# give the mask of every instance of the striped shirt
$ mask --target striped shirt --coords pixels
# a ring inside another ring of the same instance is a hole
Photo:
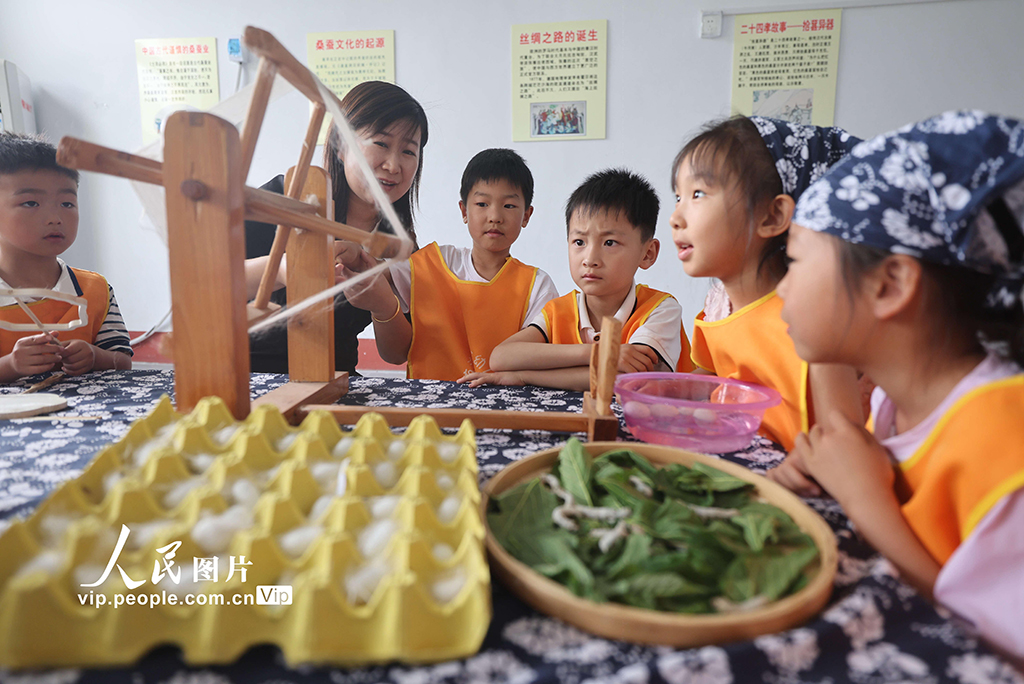
[[[109,299],[107,314],[93,343],[97,347],[109,351],[120,352],[133,357],[133,351],[130,345],[130,339],[124,323],[112,287],[108,284]],[[78,296],[82,296],[83,292],[71,270],[62,259],[56,258],[61,268],[61,274],[57,282],[51,289],[60,293]],[[10,297],[0,297],[0,306],[16,305],[16,301]],[[0,288],[12,288],[7,283],[0,279]],[[27,302],[36,301],[37,298],[24,297],[22,301]]]

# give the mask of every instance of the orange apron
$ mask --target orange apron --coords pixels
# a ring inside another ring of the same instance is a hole
[[[981,386],[963,396],[941,419],[913,456],[899,465],[911,495],[902,506],[903,515],[919,539],[938,562],[945,564],[953,552],[970,534],[985,515],[1004,497],[1024,487],[1024,373]]]
[[[777,390],[783,398],[781,404],[766,411],[759,432],[782,445],[788,452],[792,449],[797,434],[808,430],[813,421],[809,392],[807,363],[799,358],[781,316],[782,300],[773,292],[719,321],[705,323],[703,311],[698,315],[694,325],[692,359],[697,366],[720,377],[737,379],[762,385]]]
[[[80,339],[93,344],[106,317],[109,305],[109,291],[107,282],[102,275],[89,271],[72,268],[71,270],[82,291],[81,296],[87,299],[88,322],[85,326],[69,331],[59,331],[55,333],[60,341]],[[78,318],[78,307],[69,303],[51,299],[44,299],[26,304],[43,323],[68,323]],[[15,343],[21,338],[39,335],[38,331],[11,331],[0,329],[0,357],[12,353]],[[22,324],[29,324],[33,322],[17,304],[0,307],[0,320]]]
[[[510,257],[491,281],[486,283],[461,280],[454,275],[444,261],[437,243],[431,243],[410,257],[411,285],[412,338],[408,356],[407,377],[417,379],[456,380],[469,372],[489,370],[488,360],[493,348],[521,329],[528,310],[537,270]]]
[[[581,344],[578,298],[578,290],[550,301],[544,308],[543,312],[550,342],[556,344]],[[634,333],[642,327],[651,313],[670,295],[653,289],[645,285],[636,285],[636,307],[623,326],[621,344],[627,344]],[[677,371],[686,372],[694,368],[690,359],[690,346],[683,327],[681,323],[680,328],[681,354],[676,364]]]

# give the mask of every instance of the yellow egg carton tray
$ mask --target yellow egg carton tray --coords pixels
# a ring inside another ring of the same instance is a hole
[[[205,398],[188,416],[177,414],[166,396],[148,416],[134,423],[123,438],[100,452],[80,477],[61,486],[26,520],[13,523],[0,537],[0,667],[127,666],[158,645],[176,644],[190,664],[230,663],[255,644],[277,644],[288,662],[351,665],[388,661],[427,662],[468,656],[479,649],[491,617],[489,572],[484,553],[473,426],[466,420],[455,436],[444,436],[430,416],[417,417],[402,435],[394,435],[380,414],[366,414],[351,432],[343,432],[328,413],[312,413],[295,429],[273,407],[259,406],[244,422],[236,422],[219,398]]]

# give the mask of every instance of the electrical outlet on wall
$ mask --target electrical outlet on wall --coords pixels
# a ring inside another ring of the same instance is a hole
[[[701,11],[700,38],[716,38],[721,36],[722,28],[722,19],[723,15],[721,11]]]

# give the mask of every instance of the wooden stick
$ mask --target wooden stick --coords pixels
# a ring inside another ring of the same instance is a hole
[[[279,224],[274,239],[266,266],[262,275],[254,306],[258,309],[266,309],[275,285],[277,275],[291,232],[290,225]],[[308,170],[325,112],[324,104],[318,103],[314,108],[300,154],[299,161],[292,176],[286,193],[289,198],[297,199],[305,183]],[[327,216],[329,220],[334,216]]]
[[[163,174],[161,162],[147,158],[94,144],[65,135],[60,141],[57,151],[57,161],[65,167],[102,173],[158,185],[163,185]]]
[[[547,430],[559,432],[586,432],[588,428],[588,416],[579,413],[561,412],[488,410],[413,408],[344,406],[333,404],[306,404],[297,411],[297,418],[301,418],[314,411],[322,410],[332,414],[339,424],[354,424],[364,415],[371,412],[381,414],[390,426],[406,426],[418,415],[430,415],[440,427],[459,427],[463,420],[471,420],[477,429]]]
[[[374,257],[388,257],[403,258],[411,252],[411,245],[396,236],[388,235],[377,232],[369,233],[360,229],[314,215],[296,215],[290,211],[268,206],[261,206],[258,214],[254,217],[252,211],[247,211],[247,217],[262,221],[315,231],[360,244]]]
[[[598,414],[602,416],[612,416],[611,403],[614,393],[614,385],[617,372],[622,330],[622,323],[613,317],[606,316],[602,320],[600,335],[597,378],[597,391],[594,397],[597,407]]]
[[[41,333],[46,331],[43,323],[27,305],[18,296],[13,296],[14,300],[19,307],[32,321],[39,329]]]
[[[273,35],[263,30],[249,26],[243,31],[243,42],[250,51],[270,61],[276,65],[280,74],[314,104],[323,104],[323,99],[315,79],[309,69],[302,64],[285,48],[281,45]],[[340,108],[340,100],[331,92],[331,96]]]
[[[243,179],[247,178],[268,103],[273,83],[277,73],[277,65],[266,58],[261,57],[252,95],[244,122],[244,127],[241,138],[242,154],[241,175]]]
[[[45,379],[32,385],[23,392],[25,394],[34,393],[47,388],[55,384],[67,376],[65,373],[61,371],[54,373]]]
[[[316,208],[299,200],[263,190],[244,187],[246,219],[272,223],[317,231],[341,239],[361,244],[374,257],[405,257],[411,250],[410,246],[395,236],[375,232],[371,233],[340,223],[316,216]],[[71,168],[102,173],[159,185],[163,184],[163,165],[156,161],[71,138],[64,137],[57,152],[61,163]]]

